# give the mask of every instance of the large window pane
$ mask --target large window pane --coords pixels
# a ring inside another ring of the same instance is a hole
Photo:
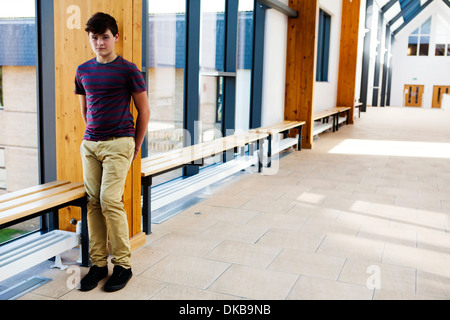
[[[201,3],[200,66],[200,89],[199,123],[200,141],[207,141],[222,136],[221,130],[223,99],[223,78],[214,73],[224,71],[225,45],[225,0],[220,0],[212,1],[204,0]]]
[[[0,1],[0,194],[19,190],[39,184],[38,153],[37,108],[36,71],[36,45],[35,0],[16,0],[14,1]],[[0,231],[0,242],[6,241],[17,236],[40,228],[40,219],[36,218]]]
[[[184,80],[185,38],[186,26],[185,11],[186,5],[185,0],[166,0],[164,1],[149,1],[149,23],[148,56],[149,60],[148,79],[148,92],[151,111],[151,118],[148,131],[148,150],[149,156],[182,147],[183,141],[183,127],[184,109],[183,104]],[[182,170],[176,170],[157,178],[160,182],[182,175]]]
[[[249,129],[250,121],[250,106],[251,84],[251,75],[253,51],[253,20],[254,0],[239,0],[238,31],[238,49],[236,83],[236,114],[235,118],[236,130],[241,130],[245,131]]]

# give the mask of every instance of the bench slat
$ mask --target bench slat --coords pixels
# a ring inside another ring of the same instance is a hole
[[[70,183],[69,181],[54,181],[48,183],[28,188],[14,192],[8,193],[0,196],[0,203],[2,203],[8,201],[28,195],[38,192],[39,192],[43,191]]]
[[[55,195],[74,189],[78,188],[83,186],[83,183],[68,183],[70,184],[65,184],[61,186],[48,189],[43,191],[37,192],[21,197],[16,198],[12,200],[0,203],[0,212],[8,210],[31,202],[40,200]]]
[[[257,132],[262,133],[275,134],[294,128],[305,124],[305,121],[284,121],[273,125],[254,129]]]
[[[0,225],[3,224],[14,221],[33,214],[39,212],[79,199],[85,196],[86,192],[84,186],[83,186],[66,192],[51,196],[47,198],[32,202],[19,206],[15,207],[11,209],[0,212]]]
[[[141,161],[141,176],[144,177],[162,172],[208,157],[218,154],[233,148],[245,146],[245,145],[267,137],[268,135],[264,133],[259,133],[253,132],[251,133],[234,135],[228,136],[210,141],[187,147],[181,149],[177,152],[170,152],[162,154],[155,158],[146,158]]]

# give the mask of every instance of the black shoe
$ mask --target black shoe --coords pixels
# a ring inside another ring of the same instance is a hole
[[[125,287],[125,286],[132,276],[132,272],[130,267],[130,269],[125,269],[124,267],[116,265],[113,270],[113,273],[106,283],[103,289],[107,292],[112,292],[117,291]]]
[[[107,266],[103,267],[100,267],[93,265],[90,269],[89,271],[81,281],[80,284],[80,291],[89,291],[93,289],[97,286],[99,281],[104,278],[108,275],[108,268]]]

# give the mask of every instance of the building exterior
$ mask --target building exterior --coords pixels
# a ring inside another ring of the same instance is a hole
[[[397,106],[415,105],[427,108],[440,107],[443,93],[450,93],[450,53],[449,49],[450,39],[450,9],[443,1],[435,1],[426,8],[408,25],[396,35],[395,48],[395,55],[393,55],[393,63],[395,67],[392,85],[392,105]],[[418,90],[417,96],[414,90]]]

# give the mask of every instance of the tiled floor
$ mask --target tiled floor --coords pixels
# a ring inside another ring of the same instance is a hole
[[[344,126],[338,132],[322,134],[313,149],[285,154],[267,174],[244,173],[212,189],[206,200],[159,225],[153,225],[153,234],[147,237],[147,245],[133,253],[133,278],[124,290],[114,293],[106,293],[99,287],[86,294],[72,288],[75,277],[88,271],[71,265],[68,272],[47,269],[47,263],[33,269],[36,274],[53,280],[20,298],[23,299],[450,299],[450,113],[441,110],[394,108],[369,108],[353,126]],[[73,249],[66,260],[69,264],[78,253]]]

